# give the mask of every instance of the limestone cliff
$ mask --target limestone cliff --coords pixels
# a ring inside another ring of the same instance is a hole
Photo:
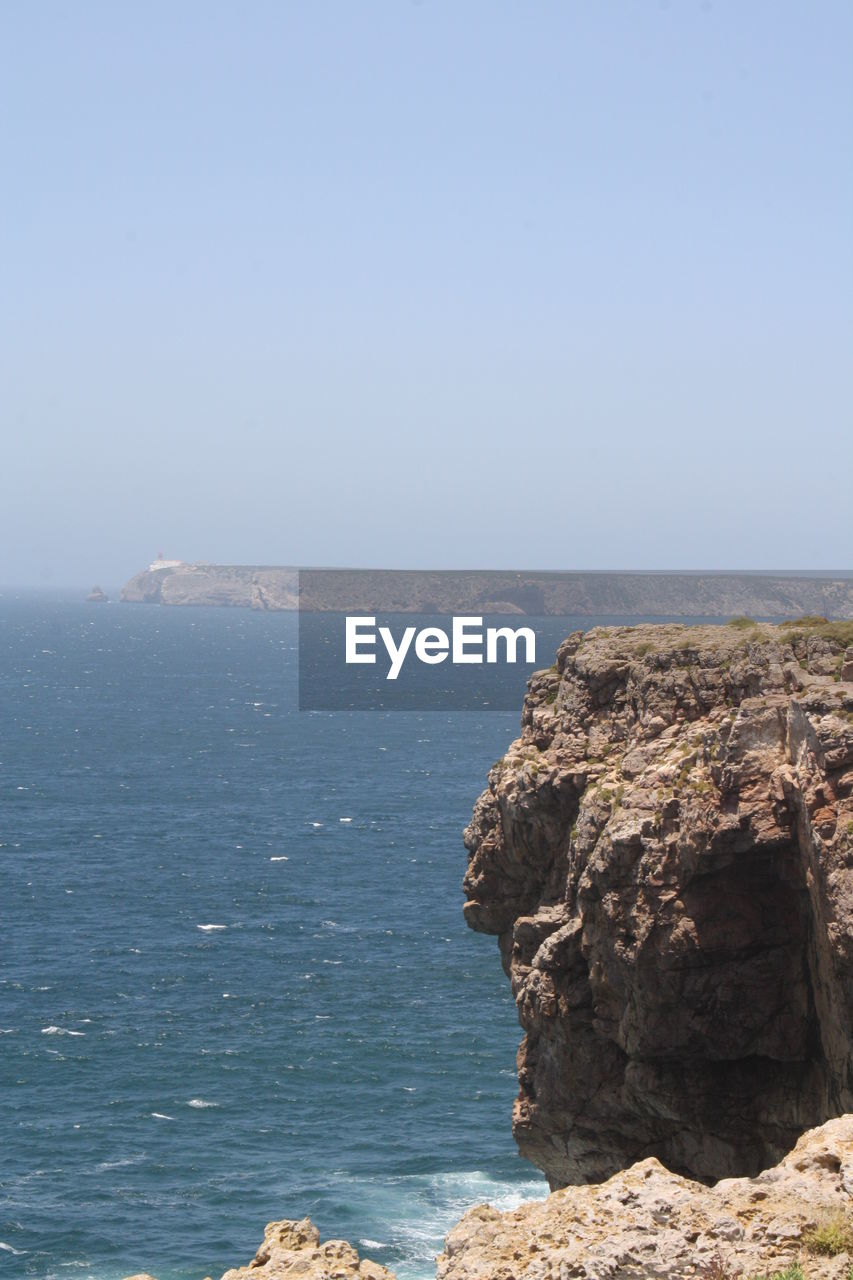
[[[725,618],[740,614],[781,618],[803,613],[819,613],[853,619],[853,578],[755,573],[642,573],[356,570],[312,571],[302,583],[303,608],[318,611],[545,615],[572,616]],[[171,605],[239,606],[273,610],[293,610],[299,606],[298,570],[291,567],[222,565],[159,561],[130,579],[121,592],[122,601]]]
[[[853,648],[853,627],[816,621],[793,626],[625,627],[573,634],[560,648],[555,667],[531,678],[519,737],[493,769],[467,832],[466,917],[473,928],[497,934],[525,1033],[518,1055],[519,1092],[512,1125],[520,1150],[545,1172],[553,1187],[602,1179],[652,1156],[672,1170],[703,1180],[758,1173],[784,1157],[804,1130],[853,1108]]]
[[[192,605],[247,607],[265,610],[295,610],[298,606],[297,570],[289,567],[233,566],[179,563],[174,567],[146,569],[135,575],[122,588],[121,601],[135,603],[152,603],[177,606]]]

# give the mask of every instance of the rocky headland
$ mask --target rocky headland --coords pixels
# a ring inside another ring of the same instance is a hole
[[[573,634],[559,648],[556,664],[529,681],[520,736],[494,766],[467,831],[466,917],[472,928],[497,935],[523,1028],[513,1129],[521,1152],[547,1173],[552,1194],[507,1213],[478,1205],[451,1230],[437,1264],[437,1280],[762,1280],[853,1280],[853,958],[853,625],[806,618],[778,628],[741,619],[724,626],[626,626]],[[255,1259],[222,1280],[392,1280],[391,1273],[341,1241],[322,1242],[310,1221],[271,1223]]]
[[[300,577],[296,567],[237,566],[159,561],[131,578],[121,591],[122,601],[168,605],[205,605],[243,607],[265,610],[294,610],[300,606],[300,584],[303,610],[351,612],[522,614],[533,616],[574,616],[727,618],[741,614],[777,619],[802,614],[818,614],[853,619],[853,577],[739,573],[506,572],[496,571],[309,570]]]
[[[178,563],[168,567],[152,567],[136,574],[123,586],[120,599],[124,602],[181,606],[194,605],[242,607],[264,610],[294,610],[298,608],[298,571],[291,567],[230,566],[199,563],[187,564]]]

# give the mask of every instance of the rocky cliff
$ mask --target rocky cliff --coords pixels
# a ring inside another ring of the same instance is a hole
[[[121,601],[135,603],[151,603],[176,606],[195,605],[244,607],[266,610],[295,610],[298,606],[297,570],[289,567],[227,566],[198,563],[194,564],[180,564],[175,567],[146,569],[132,577],[121,590]]]
[[[512,1124],[520,1150],[546,1173],[552,1186],[601,1180],[651,1156],[671,1170],[705,1181],[760,1172],[789,1152],[804,1130],[853,1108],[853,648],[853,626],[816,621],[778,628],[748,624],[700,628],[639,626],[578,632],[561,645],[554,668],[531,678],[519,738],[494,767],[467,832],[466,917],[473,928],[497,935],[524,1032],[517,1062],[520,1087]]]
[[[509,572],[492,571],[312,570],[302,576],[303,608],[320,611],[509,614],[573,616],[725,618],[740,614],[782,618],[806,612],[853,619],[853,577],[765,574]],[[237,606],[276,610],[299,607],[299,571],[293,567],[238,566],[163,562],[166,567],[153,567],[137,574],[122,588],[121,599],[128,602],[185,605]]]

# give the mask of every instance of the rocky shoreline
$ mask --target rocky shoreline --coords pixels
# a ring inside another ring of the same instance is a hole
[[[752,1179],[729,1179],[709,1188],[675,1175],[650,1157],[599,1185],[568,1187],[503,1214],[485,1204],[472,1208],[449,1233],[437,1263],[436,1280],[687,1280],[764,1280],[765,1276],[794,1280],[849,1280],[853,1263],[853,1116],[844,1116],[804,1135],[782,1163]],[[226,1271],[221,1280],[394,1280],[394,1274],[341,1241],[322,1241],[309,1219],[270,1223],[255,1257],[247,1265]],[[155,1280],[143,1273],[127,1280]]]
[[[495,571],[413,572],[390,570],[315,570],[302,577],[302,608],[320,611],[426,613],[515,613],[533,616],[575,616],[724,618],[741,615],[780,619],[807,613],[853,619],[853,577],[742,573],[503,572]],[[300,608],[299,569],[285,566],[244,566],[156,562],[154,566],[133,576],[122,589],[121,601],[178,606],[196,605],[238,607],[274,611]]]
[[[478,1205],[450,1231],[437,1262],[436,1280],[675,1280],[687,1276],[713,1280],[853,1280],[853,626],[813,618],[778,627],[743,620],[727,626],[631,626],[579,632],[564,641],[554,667],[531,678],[519,737],[492,769],[465,836],[469,857],[465,912],[470,927],[496,935],[524,1029],[513,1128],[521,1152],[546,1173],[553,1189],[547,1198],[504,1213]],[[223,1280],[393,1280],[391,1272],[339,1240],[323,1243],[309,1220],[271,1223],[252,1263],[225,1273]]]

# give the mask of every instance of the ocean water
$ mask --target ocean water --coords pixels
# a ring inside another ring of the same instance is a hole
[[[48,1280],[114,1280],[144,1268],[162,1280],[196,1280],[250,1260],[270,1219],[310,1215],[324,1236],[345,1237],[406,1280],[430,1276],[444,1233],[468,1206],[487,1199],[501,1207],[546,1194],[544,1182],[516,1153],[509,1129],[519,1027],[494,940],[469,933],[462,920],[463,828],[490,764],[518,731],[519,713],[296,711],[296,621],[291,615],[208,609],[174,610],[5,595],[0,601],[0,866],[3,929],[0,953],[0,1275]]]

